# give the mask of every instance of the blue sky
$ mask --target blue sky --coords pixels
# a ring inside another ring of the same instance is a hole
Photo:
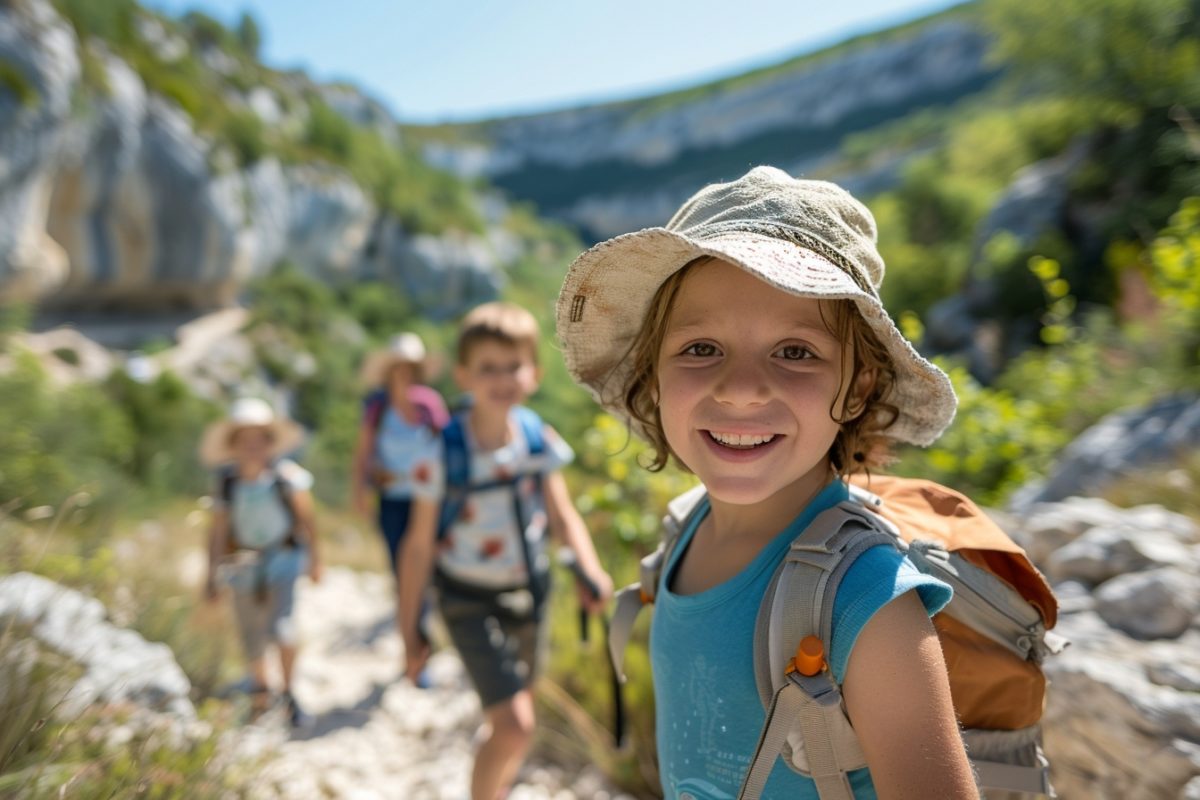
[[[264,32],[263,59],[274,67],[302,66],[318,79],[346,79],[358,84],[407,122],[473,119],[651,93],[733,73],[954,5],[954,0],[828,0],[818,3],[793,0],[602,0],[590,2],[531,0],[496,2],[457,0],[323,0],[144,0],[146,4],[175,15],[196,7],[231,25],[247,10],[255,16]]]

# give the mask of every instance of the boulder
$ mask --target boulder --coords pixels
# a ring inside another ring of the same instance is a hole
[[[1200,394],[1184,393],[1162,398],[1144,407],[1124,410],[1108,415],[1082,434],[1065,449],[1046,479],[1022,487],[1013,497],[1009,507],[1018,512],[1026,511],[1035,503],[1059,500],[1072,496],[1097,494],[1116,479],[1155,464],[1168,464],[1183,454],[1200,448]]]
[[[1096,610],[1109,625],[1139,639],[1177,638],[1190,628],[1200,613],[1200,579],[1195,571],[1169,567],[1121,575],[1102,584],[1095,593]]]
[[[115,626],[109,622],[106,608],[97,600],[32,573],[23,572],[0,577],[0,619],[11,619],[31,629],[33,637],[81,665],[84,672],[63,700],[60,710],[66,716],[76,715],[93,703],[130,703],[152,711],[169,713],[183,721],[195,721],[196,712],[189,698],[190,684],[167,645],[147,641],[134,631]]]

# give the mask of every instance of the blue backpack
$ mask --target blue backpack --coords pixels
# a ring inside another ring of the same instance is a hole
[[[548,570],[538,570],[534,554],[524,534],[529,522],[517,488],[520,481],[528,477],[534,478],[534,491],[540,497],[543,493],[543,475],[541,471],[525,472],[472,484],[470,477],[470,460],[464,426],[466,417],[456,413],[442,432],[443,449],[445,466],[445,489],[437,529],[437,540],[443,540],[460,516],[471,494],[501,488],[509,488],[519,542],[529,577],[529,588],[539,615],[549,586]],[[530,409],[519,406],[512,411],[522,431],[531,456],[540,456],[545,450],[544,428],[542,419]]]

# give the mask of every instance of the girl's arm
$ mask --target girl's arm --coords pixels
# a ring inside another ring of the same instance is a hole
[[[852,650],[843,687],[847,711],[862,746],[880,800],[943,798],[950,800],[976,800],[979,796],[954,715],[944,660],[936,633],[917,594],[911,590],[881,608],[863,628]]]
[[[365,517],[370,515],[369,497],[370,489],[368,482],[368,471],[372,448],[372,438],[373,432],[371,427],[364,418],[360,424],[353,455],[351,469],[351,489],[353,506],[356,512]]]
[[[432,570],[439,503],[431,499],[415,497],[412,504],[408,526],[401,546],[398,577],[399,613],[398,625],[405,644],[406,660],[406,676],[411,680],[416,680],[429,654],[429,647],[419,628],[422,601]]]
[[[601,612],[613,593],[612,580],[600,564],[593,542],[585,523],[572,502],[568,488],[561,472],[556,471],[544,476],[544,491],[551,530],[559,534],[564,544],[574,551],[579,566],[600,591],[599,597],[594,597],[581,587],[580,598],[585,608],[592,613]]]
[[[206,599],[213,600],[217,598],[217,590],[216,577],[217,569],[227,550],[227,541],[230,534],[229,513],[225,507],[212,509],[208,540],[208,569],[205,584],[205,593]]]
[[[292,494],[293,510],[296,516],[299,528],[303,534],[304,542],[309,547],[309,577],[315,582],[319,582],[323,571],[323,567],[318,548],[318,542],[313,499],[310,491],[295,490]]]

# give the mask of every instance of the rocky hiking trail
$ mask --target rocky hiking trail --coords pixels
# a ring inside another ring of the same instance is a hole
[[[291,732],[279,712],[272,712],[237,733],[237,748],[242,754],[263,759],[252,781],[252,797],[297,799],[344,798],[351,800],[467,800],[475,739],[482,720],[478,701],[455,654],[445,649],[434,654],[429,667],[432,688],[419,689],[398,676],[403,647],[394,624],[394,604],[391,580],[385,575],[331,567],[318,585],[303,580],[298,588],[297,615],[303,645],[296,669],[296,696],[315,719],[309,729]],[[525,766],[511,794],[512,800],[627,798],[611,789],[594,768],[577,773],[532,758]]]

